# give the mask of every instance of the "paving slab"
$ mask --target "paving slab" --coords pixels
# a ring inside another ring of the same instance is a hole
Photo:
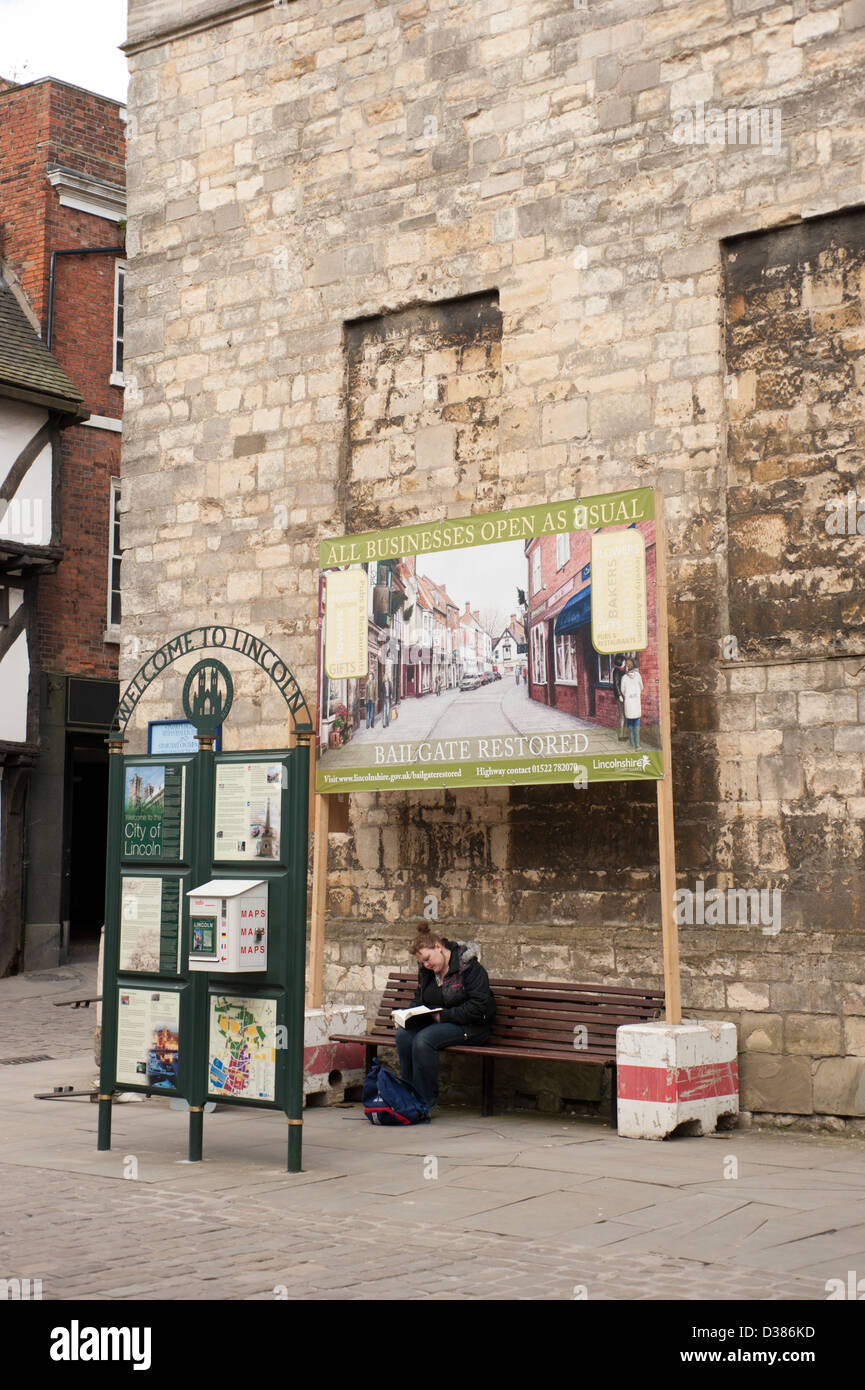
[[[688,1229],[705,1228],[721,1217],[745,1205],[745,1200],[731,1194],[722,1196],[703,1192],[680,1194],[666,1201],[620,1214],[618,1219],[624,1224],[645,1229],[684,1227]]]
[[[571,1191],[564,1193],[553,1193],[508,1204],[468,1221],[470,1228],[529,1238],[557,1235],[566,1240],[575,1229],[604,1219],[604,1214],[596,1197],[586,1197]]]
[[[500,1193],[509,1199],[541,1195],[549,1192],[561,1190],[562,1180],[561,1175],[538,1170],[533,1170],[511,1164],[497,1167],[486,1165],[482,1170],[459,1167],[448,1170],[443,1165],[440,1169],[440,1178],[453,1187],[482,1188]],[[575,1188],[578,1184],[575,1179],[573,1185]]]
[[[742,1260],[762,1269],[798,1273],[813,1273],[814,1265],[826,1261],[837,1260],[835,1277],[846,1278],[847,1268],[865,1269],[865,1225],[853,1229],[820,1233],[805,1238],[755,1250],[751,1242],[743,1241],[740,1248]]]
[[[591,1178],[580,1183],[578,1191],[597,1198],[606,1219],[624,1212],[633,1211],[674,1201],[680,1189],[639,1181],[626,1182],[615,1178]],[[566,1190],[570,1190],[570,1184],[566,1184]]]

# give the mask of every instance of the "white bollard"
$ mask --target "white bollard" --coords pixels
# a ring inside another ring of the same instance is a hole
[[[364,1077],[366,1010],[362,1005],[311,1009],[305,1010],[304,1045],[304,1095],[326,1093],[329,1101],[342,1098],[345,1088],[362,1084]],[[330,1033],[357,1034],[358,1044],[330,1042]],[[330,1081],[338,1073],[339,1080]]]
[[[617,1084],[618,1132],[621,1137],[664,1139],[685,1122],[693,1123],[693,1132],[703,1135],[715,1132],[719,1117],[737,1115],[739,1107],[736,1027],[730,1022],[688,1020],[679,1025],[648,1023],[621,1026],[617,1030]]]

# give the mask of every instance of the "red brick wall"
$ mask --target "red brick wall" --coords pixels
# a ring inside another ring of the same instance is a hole
[[[51,79],[0,93],[0,250],[17,276],[46,335],[51,251],[123,244],[123,230],[111,220],[61,206],[59,194],[49,183],[45,166],[52,162],[116,184],[124,184],[125,130],[116,102]],[[110,478],[120,474],[120,433],[84,426],[64,431],[61,455],[61,534],[64,556],[55,575],[44,576],[39,584],[38,615],[42,665],[49,670],[104,677],[117,675],[118,646],[103,641],[107,620]],[[56,261],[52,351],[82,394],[90,414],[120,418],[124,391],[109,383],[113,365],[115,254],[60,257]]]
[[[63,444],[62,539],[64,557],[55,572],[40,578],[37,608],[41,661],[45,670],[107,678],[117,677],[119,646],[105,643],[103,637],[108,621],[108,553],[110,530],[110,477],[119,475],[119,435],[78,425],[65,431]]]
[[[0,93],[0,253],[17,276],[38,318],[42,319],[44,298],[47,293],[47,275],[45,254],[47,205],[49,195],[53,196],[43,168],[49,157],[50,115],[47,84],[37,83],[23,88]]]

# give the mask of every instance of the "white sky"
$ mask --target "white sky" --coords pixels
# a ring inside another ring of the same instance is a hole
[[[463,613],[465,602],[469,601],[472,610],[498,614],[505,626],[512,614],[519,616],[516,587],[528,589],[528,567],[523,541],[512,541],[418,556],[416,573],[430,578],[444,587]]]
[[[0,75],[24,83],[46,77],[54,77],[122,102],[126,102],[128,77],[126,58],[117,48],[126,38],[127,0],[0,0]]]

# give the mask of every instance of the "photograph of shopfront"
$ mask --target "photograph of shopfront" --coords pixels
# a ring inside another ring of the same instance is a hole
[[[619,710],[616,694],[616,663],[621,657],[620,674],[631,660],[642,679],[641,742],[651,747],[659,746],[659,701],[656,612],[653,604],[648,606],[648,644],[645,650],[602,654],[593,647],[591,633],[591,531],[572,531],[532,538],[525,543],[528,566],[529,694],[532,700],[612,730],[619,728]],[[654,521],[636,523],[635,527],[643,536],[646,548],[646,575],[648,588],[654,589],[656,574]]]
[[[367,581],[367,677],[328,677],[324,660],[324,624],[320,629],[321,696],[319,749],[338,749],[351,742],[357,731],[389,727],[400,702],[460,690],[463,677],[490,677],[492,673],[492,638],[481,622],[479,611],[466,600],[463,613],[444,585],[424,574],[418,574],[415,556],[402,556],[398,560],[361,565]],[[322,574],[320,586],[321,614],[325,606],[325,578]]]

